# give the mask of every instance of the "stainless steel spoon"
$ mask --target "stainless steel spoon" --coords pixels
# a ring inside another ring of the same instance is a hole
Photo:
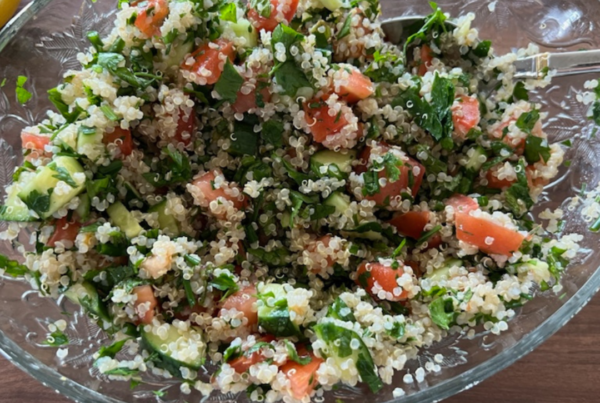
[[[556,76],[563,76],[587,73],[600,72],[600,50],[586,50],[584,51],[576,51],[555,53],[553,52],[546,52],[531,56],[517,59],[514,63],[516,70],[514,78],[542,78],[549,71],[554,71]],[[388,40],[395,44],[403,44],[408,36],[405,29],[425,20],[424,16],[403,16],[395,18],[384,20],[381,25],[384,32]],[[456,28],[456,24],[450,21],[445,21],[450,30]]]

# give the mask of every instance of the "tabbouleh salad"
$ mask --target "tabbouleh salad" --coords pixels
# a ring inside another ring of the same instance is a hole
[[[89,32],[90,51],[77,55],[83,69],[65,73],[63,83],[48,92],[55,109],[44,121],[21,132],[25,160],[15,173],[0,215],[10,226],[1,236],[23,254],[24,264],[0,256],[4,274],[25,277],[43,296],[64,297],[80,305],[115,341],[94,354],[94,366],[109,378],[140,382],[144,373],[181,379],[181,392],[221,393],[245,391],[253,401],[309,401],[338,386],[364,384],[375,394],[425,348],[458,331],[472,336],[477,326],[496,334],[506,330],[516,308],[527,302],[538,289],[560,291],[560,274],[575,255],[582,235],[552,236],[528,215],[545,186],[556,176],[564,155],[560,144],[549,144],[541,124],[546,115],[528,96],[528,90],[549,84],[550,78],[514,82],[512,60],[537,51],[536,46],[500,57],[493,55],[490,41],[479,41],[471,13],[456,20],[457,28],[447,28],[445,15],[438,7],[404,44],[386,43],[379,21],[378,0],[251,0],[248,5],[230,0],[150,0],[133,3],[121,0],[112,31],[105,37]],[[50,345],[68,344],[64,319],[51,326]],[[439,356],[414,372],[419,383],[428,372],[441,371]],[[30,228],[32,247],[21,245],[15,240],[22,229]],[[490,93],[479,93],[480,83],[498,82]],[[211,368],[210,377],[197,375],[203,367]]]

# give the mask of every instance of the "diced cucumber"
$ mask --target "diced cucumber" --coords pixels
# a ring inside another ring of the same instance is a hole
[[[78,206],[75,211],[79,218],[80,222],[86,222],[89,217],[91,205],[89,195],[86,193],[79,196],[80,202]]]
[[[352,311],[343,300],[338,296],[330,306],[329,305],[327,316],[344,321],[348,321],[355,322],[356,319]]]
[[[53,191],[60,179],[56,177],[61,173],[56,170],[60,170],[67,174],[75,184],[74,174],[81,173],[85,171],[76,159],[68,156],[58,156],[53,159],[51,163],[43,167],[39,168],[32,180],[25,184],[22,189],[18,194],[19,198],[27,203],[31,203],[29,207],[35,206],[36,212],[43,218],[47,218],[68,203],[84,189],[85,185],[84,181],[80,184],[74,187],[69,187],[68,191],[60,192]]]
[[[320,0],[320,2],[323,6],[324,7],[331,11],[334,11],[344,6],[344,2],[341,0]]]
[[[141,195],[137,190],[130,182],[124,180],[123,185],[123,186],[126,190],[125,200],[127,205],[129,205],[133,201],[139,201],[139,204],[142,206],[144,202]]]
[[[378,377],[372,357],[367,347],[361,337],[354,331],[342,326],[337,325],[329,319],[324,319],[326,320],[318,324],[313,328],[318,338],[324,342],[327,346],[327,351],[321,351],[322,357],[329,357],[333,358],[342,373],[342,380],[346,375],[349,379],[354,368],[349,368],[347,364],[348,358],[353,362],[362,382],[366,382],[373,393],[378,392],[383,386],[382,380]]]
[[[160,53],[161,61],[164,65],[164,69],[167,70],[172,67],[181,65],[187,55],[192,52],[194,43],[193,41],[188,41],[182,42],[178,39],[171,44],[168,54]]]
[[[175,325],[170,325],[167,330],[166,337],[162,338],[160,336],[142,329],[141,334],[142,344],[144,348],[157,355],[157,358],[153,361],[157,366],[168,371],[175,376],[181,377],[180,367],[186,367],[195,370],[199,370],[205,362],[206,350],[206,345],[201,330],[196,327],[192,327],[185,331],[178,329]]]
[[[0,206],[0,221],[26,222],[35,220],[35,218],[30,214],[29,209],[25,204],[18,196],[16,191],[12,191],[7,197],[5,201],[4,205]]]
[[[480,159],[481,156],[486,156],[485,150],[480,146],[478,146],[473,149],[473,153],[469,158],[467,164],[465,165],[466,169],[470,170],[471,171],[476,172],[480,170],[485,161],[483,163]]]
[[[450,270],[454,267],[459,267],[463,266],[462,260],[458,259],[454,259],[450,258],[452,259],[447,259],[441,267],[435,270],[429,274],[425,274],[424,277],[432,281],[438,282],[442,280],[448,279]]]
[[[310,162],[311,170],[320,177],[327,176],[342,179],[346,178],[352,169],[352,163],[356,157],[356,152],[353,150],[347,150],[343,152],[337,152],[329,150],[323,150],[314,154],[311,158]],[[328,167],[327,169],[323,168],[324,166]]]
[[[158,213],[158,220],[161,230],[167,235],[172,237],[180,234],[180,230],[178,221],[169,213],[165,211],[167,203],[167,200],[165,200],[151,207],[148,212],[152,213],[154,212]]]
[[[128,211],[126,207],[120,202],[116,202],[110,206],[107,210],[111,223],[116,226],[120,228],[125,234],[129,238],[133,238],[139,235],[143,230],[143,229],[135,218],[132,213]]]
[[[90,282],[85,281],[82,283],[77,283],[70,286],[64,294],[71,302],[81,305],[84,309],[87,312],[97,316],[104,321],[110,323],[111,319],[109,314],[107,308],[100,297],[95,287]]]
[[[336,191],[331,194],[328,198],[324,200],[323,204],[335,207],[335,211],[341,215],[343,215],[350,207],[350,197],[340,192]]]
[[[258,40],[258,35],[256,30],[250,22],[250,21],[244,18],[238,18],[237,22],[227,21],[222,21],[225,30],[230,29],[237,37],[246,39],[244,46],[247,48],[253,48],[257,46]]]
[[[287,293],[282,284],[261,284],[257,289],[259,297],[265,304],[258,307],[258,325],[268,334],[278,337],[288,337],[301,335],[300,328],[290,320],[287,299]]]
[[[337,213],[344,214],[350,207],[350,197],[340,192],[336,191],[331,194],[323,203],[327,205],[335,207]],[[357,232],[344,231],[342,233],[345,237],[358,238],[373,240],[377,241],[383,239],[383,235],[380,233],[375,231]]]
[[[78,134],[77,143],[77,152],[84,155],[88,155],[90,149],[104,149],[103,138],[103,133],[101,130],[97,130],[93,133],[89,134],[84,130],[80,130]]]

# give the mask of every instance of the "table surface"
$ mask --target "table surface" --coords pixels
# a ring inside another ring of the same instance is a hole
[[[510,367],[504,370],[475,387],[445,401],[445,403],[472,403],[485,401],[487,403],[571,403],[599,402],[600,392],[600,320],[600,293],[566,326],[537,349]],[[43,395],[44,403],[67,403],[69,400],[51,391],[0,357],[0,389],[3,403],[29,403],[38,402]]]

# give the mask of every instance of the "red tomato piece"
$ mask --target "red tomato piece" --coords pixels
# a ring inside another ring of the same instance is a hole
[[[493,168],[486,173],[486,178],[488,182],[487,186],[490,188],[499,189],[501,189],[509,187],[516,181],[512,180],[504,179],[500,179],[496,176],[498,171]]]
[[[80,223],[74,220],[72,221],[68,221],[66,216],[56,221],[55,225],[55,229],[53,233],[47,242],[47,246],[51,247],[55,247],[57,242],[62,242],[67,241],[73,243],[77,236],[81,227]]]
[[[196,129],[196,124],[195,113],[193,109],[187,117],[185,112],[180,109],[178,123],[174,139],[175,139],[177,143],[183,143],[185,147],[192,142],[192,136]]]
[[[230,310],[234,308],[241,312],[243,312],[248,321],[247,326],[254,326],[258,321],[258,315],[254,306],[257,300],[256,295],[256,288],[254,285],[250,285],[243,288],[227,298],[222,305],[222,309]]]
[[[252,109],[257,108],[257,99],[256,89],[248,94],[245,94],[240,90],[237,95],[236,100],[232,106],[233,110],[237,113],[245,113]],[[269,102],[270,100],[271,94],[267,86],[259,90],[259,92],[262,97],[263,102]],[[260,83],[256,84],[262,87],[265,85]]]
[[[457,238],[462,241],[478,247],[482,251],[491,254],[496,254],[510,256],[519,249],[526,236],[515,230],[507,228],[484,217],[474,217],[469,213],[478,207],[477,202],[469,197],[460,195],[461,196],[453,196],[447,203],[455,208],[454,216]]]
[[[334,114],[332,117],[329,113],[330,107],[322,100],[312,100],[304,103],[304,109],[307,123],[310,127],[309,129],[315,142],[321,143],[325,141],[328,136],[339,133],[348,123],[348,122],[343,114]]]
[[[355,103],[370,96],[374,93],[374,86],[370,79],[364,75],[356,68],[352,67],[347,78],[343,79],[348,81],[346,84],[340,85],[339,90],[335,92],[349,103]]]
[[[271,6],[271,12],[268,18],[260,15],[259,11],[252,8],[248,8],[248,18],[254,27],[259,31],[264,29],[266,31],[272,31],[282,22],[288,24],[293,18],[296,12],[298,5],[298,0],[270,0]]]
[[[21,131],[22,148],[25,149],[42,151],[43,152],[46,145],[50,144],[50,137],[39,135],[33,134],[23,131],[22,133]]]
[[[166,0],[148,0],[139,10],[134,25],[144,34],[149,37],[156,35],[160,32],[159,29],[169,12],[168,4]]]
[[[120,149],[122,155],[127,156],[131,154],[133,150],[133,142],[131,132],[128,130],[122,129],[119,127],[115,127],[112,133],[105,132],[103,138],[103,143],[107,145],[113,143],[117,145]]]
[[[454,131],[458,137],[464,139],[472,128],[478,125],[480,120],[480,115],[479,102],[476,97],[461,95],[455,101],[451,109],[452,111],[452,118],[454,127]]]
[[[195,178],[192,184],[199,189],[202,194],[203,200],[201,206],[206,208],[211,202],[220,198],[231,201],[236,209],[242,209],[246,204],[246,199],[240,188],[239,192],[240,196],[236,197],[226,193],[225,189],[221,188],[214,188],[214,182],[217,175],[221,175],[220,171],[209,171],[199,177]],[[237,185],[230,183],[228,188],[237,187]]]
[[[235,56],[235,51],[231,42],[222,38],[220,38],[215,41],[203,45],[190,55],[196,60],[191,66],[184,63],[182,68],[193,72],[199,77],[204,77],[207,85],[215,84],[218,80],[224,68],[226,57],[233,63]],[[206,77],[201,73],[205,70],[208,70],[211,74]],[[220,56],[225,54],[225,57]]]
[[[155,315],[155,309],[159,303],[154,295],[153,288],[149,285],[142,285],[134,288],[133,292],[137,297],[135,304],[135,309],[141,323],[146,324],[151,324],[153,319]],[[147,311],[145,305],[143,309],[139,305],[149,303]]]
[[[379,297],[373,290],[376,281],[378,283],[379,287],[390,294],[386,299],[390,301],[397,301],[406,300],[408,293],[403,289],[399,295],[394,294],[395,289],[400,288],[396,280],[404,274],[403,263],[400,263],[398,268],[396,269],[378,262],[364,262],[358,267],[357,274],[356,283],[362,287],[366,284],[368,288],[365,290],[375,297]]]
[[[289,361],[281,367],[281,371],[286,375],[290,382],[290,391],[293,397],[300,400],[309,395],[314,389],[317,384],[317,378],[316,373],[320,366],[324,361],[320,358],[315,356],[312,352],[308,352],[305,347],[300,347],[296,349],[300,357],[311,356],[311,362],[305,365],[302,365],[293,361]]]
[[[428,224],[430,212],[428,211],[411,211],[404,213],[396,213],[389,223],[396,227],[399,233],[414,239],[419,239],[424,231],[424,227]]]
[[[243,373],[249,370],[250,367],[264,360],[265,358],[260,350],[248,355],[245,353],[241,356],[230,361],[227,363],[238,373]],[[265,335],[265,336],[257,338],[257,342],[264,342],[269,343],[276,338],[270,335]]]
[[[420,63],[418,67],[418,75],[423,76],[428,72],[428,68],[432,65],[433,55],[432,50],[427,44],[423,44],[420,49]]]

